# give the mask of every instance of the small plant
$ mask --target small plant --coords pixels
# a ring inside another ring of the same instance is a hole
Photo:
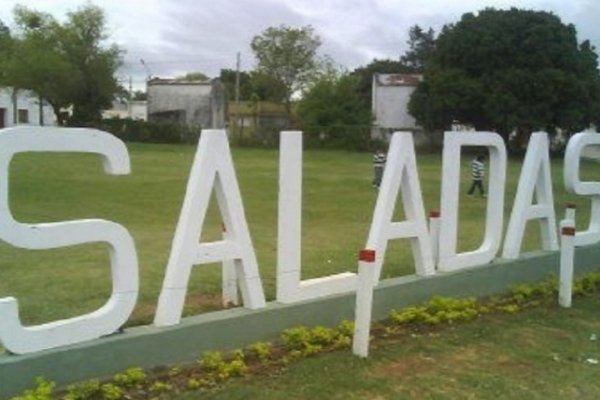
[[[337,326],[337,330],[340,335],[351,337],[353,335],[354,331],[354,321],[344,320]]]
[[[15,397],[11,400],[50,400],[53,398],[53,394],[55,383],[50,381],[44,380],[46,379],[42,377],[38,377],[36,380],[36,384],[35,388],[25,391],[22,396]]]
[[[122,373],[117,374],[113,377],[113,381],[116,385],[124,387],[130,387],[144,383],[147,377],[146,373],[144,372],[142,368],[137,367],[128,369]]]
[[[101,391],[104,399],[109,400],[118,400],[122,398],[123,398],[124,394],[123,390],[114,384],[108,383],[101,385]]]
[[[289,350],[303,350],[310,341],[311,337],[311,331],[306,327],[302,326],[298,326],[284,330],[281,335],[281,340],[285,347]]]
[[[327,346],[333,344],[338,335],[337,331],[333,329],[328,328],[321,326],[317,326],[310,331],[310,340],[309,338],[310,343],[314,345]]]
[[[197,379],[191,378],[189,380],[188,378],[187,384],[186,386],[188,390],[196,390],[202,387],[201,381]]]
[[[340,335],[334,340],[333,347],[335,349],[339,349],[346,348],[350,347],[352,343],[352,339],[350,336]]]
[[[264,362],[268,361],[271,356],[272,347],[271,343],[267,342],[258,342],[249,346],[249,351],[253,354],[258,358],[260,362],[264,363]]]
[[[205,352],[202,356],[199,362],[202,368],[209,372],[216,371],[220,369],[224,363],[223,358],[220,352]]]
[[[222,370],[226,372],[227,376],[241,376],[248,372],[248,368],[244,361],[239,359],[234,359],[228,363],[227,362]]]
[[[100,395],[102,391],[100,383],[98,379],[94,379],[79,383],[75,385],[71,385],[67,387],[67,392],[65,396],[64,395],[64,400],[87,400]]]
[[[496,307],[496,311],[497,310],[504,313],[510,314],[514,314],[520,311],[520,309],[519,305],[515,304],[509,304],[505,305],[500,305]]]
[[[151,392],[156,393],[162,393],[170,391],[173,389],[172,385],[160,381],[157,381],[153,382],[149,389]]]
[[[231,357],[232,359],[237,360],[243,360],[245,359],[245,355],[243,350],[241,349],[237,349],[233,351],[232,350]]]

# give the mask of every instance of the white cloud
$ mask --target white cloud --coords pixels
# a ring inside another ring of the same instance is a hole
[[[191,71],[201,71],[215,77],[221,68],[234,68],[236,52],[242,52],[242,69],[251,69],[254,63],[249,45],[253,36],[270,26],[284,24],[296,26],[312,24],[323,40],[322,52],[330,55],[339,63],[351,69],[367,63],[373,58],[396,58],[405,51],[408,28],[416,23],[425,28],[432,27],[438,32],[444,24],[457,21],[463,13],[476,11],[486,7],[506,8],[514,6],[555,12],[564,22],[576,24],[580,40],[588,38],[600,49],[600,28],[597,22],[600,17],[600,2],[593,0],[527,0],[518,2],[506,0],[427,0],[255,0],[97,0],[93,2],[106,10],[111,38],[128,51],[121,76],[132,76],[138,87],[142,87],[146,73],[139,60],[144,58],[153,75],[172,76]],[[27,7],[53,13],[58,18],[85,2],[78,0],[27,0]],[[19,1],[1,0],[0,20],[9,21],[12,8]]]

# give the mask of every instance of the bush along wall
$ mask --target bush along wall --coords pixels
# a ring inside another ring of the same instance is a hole
[[[112,118],[88,125],[90,127],[109,132],[124,141],[129,142],[162,143],[175,143],[196,144],[202,128],[198,125],[190,125],[162,122],[160,123],[129,119]]]

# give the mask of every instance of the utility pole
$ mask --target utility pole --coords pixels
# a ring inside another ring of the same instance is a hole
[[[240,52],[237,52],[236,63],[236,70],[235,93],[235,110],[236,108],[235,117],[235,126],[239,133],[241,137],[241,131],[239,125],[240,125],[239,118],[239,99],[240,73],[240,65],[241,57]]]

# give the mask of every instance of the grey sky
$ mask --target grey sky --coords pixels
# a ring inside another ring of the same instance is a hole
[[[295,26],[311,24],[324,41],[320,53],[330,55],[336,62],[349,69],[365,64],[374,58],[397,58],[406,48],[407,32],[409,27],[415,24],[439,30],[444,24],[457,21],[464,12],[475,12],[485,7],[507,8],[511,6],[555,12],[566,23],[573,23],[577,28],[579,40],[589,39],[600,50],[600,2],[596,0],[528,0],[518,1],[486,0],[230,0],[97,0],[93,4],[101,6],[107,14],[111,40],[126,49],[125,64],[118,74],[125,83],[130,75],[136,88],[142,88],[146,73],[139,59],[144,59],[152,75],[164,77],[176,76],[193,71],[201,71],[210,76],[216,76],[221,68],[235,68],[236,51],[242,54],[242,70],[252,69],[254,62],[249,44],[253,36],[270,26],[284,24]],[[49,12],[61,19],[67,13],[85,2],[81,0],[0,0],[0,19],[10,25],[12,10],[15,4],[22,4],[34,9]]]

